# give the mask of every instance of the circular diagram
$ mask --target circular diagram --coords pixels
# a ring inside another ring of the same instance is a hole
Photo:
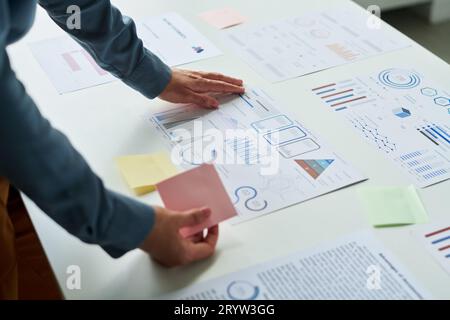
[[[389,87],[397,89],[411,89],[417,87],[421,82],[420,76],[413,72],[407,70],[397,69],[389,69],[384,71],[379,74],[379,81],[383,84]]]
[[[259,287],[254,285],[251,283],[247,281],[233,281],[228,285],[227,289],[227,293],[230,299],[235,300],[255,300],[258,296],[260,292]]]
[[[257,199],[258,193],[255,188],[248,186],[243,186],[238,188],[235,191],[236,200],[234,203],[235,205],[239,203],[241,199],[242,198],[244,202],[244,205],[248,210],[256,212],[261,211],[267,208],[268,204],[268,202],[264,200],[260,201],[262,200]]]

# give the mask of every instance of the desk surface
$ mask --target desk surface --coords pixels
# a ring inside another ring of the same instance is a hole
[[[236,226],[225,223],[221,226],[221,234],[216,255],[211,259],[186,267],[168,270],[154,264],[143,251],[135,250],[117,260],[112,259],[98,247],[82,243],[53,222],[29,200],[24,200],[62,290],[68,299],[89,298],[152,298],[192,283],[209,279],[280,256],[311,247],[345,234],[362,229],[371,228],[355,198],[356,185]],[[217,45],[225,54],[219,57],[182,66],[186,68],[217,71],[243,78],[249,84],[263,88],[284,105],[286,109],[309,127],[329,141],[333,148],[371,178],[363,185],[406,185],[411,183],[394,166],[356,135],[344,121],[324,108],[308,91],[312,84],[322,83],[331,78],[339,79],[354,75],[399,65],[417,66],[418,62],[439,83],[450,83],[450,66],[419,45],[355,63],[272,85],[259,76],[246,64],[233,55],[223,42],[219,30],[215,30],[197,17],[197,13],[227,5],[232,6],[249,18],[249,25],[302,13],[308,10],[339,4],[336,0],[305,1],[285,0],[281,6],[279,1],[267,1],[261,6],[261,1],[181,0],[123,0],[114,2],[126,14],[134,18],[154,15],[169,11],[177,11]],[[118,81],[69,94],[58,95],[29,50],[28,43],[63,34],[43,11],[39,9],[34,27],[26,38],[8,49],[14,68],[45,116],[58,128],[64,131],[109,188],[132,196],[112,160],[119,155],[149,153],[164,148],[163,141],[143,117],[163,102],[156,100],[151,102]],[[435,298],[450,299],[450,278],[411,235],[413,226],[372,230],[378,238],[406,265],[421,284],[430,291]],[[449,181],[419,191],[432,222],[450,216]],[[68,265],[78,265],[81,269],[82,290],[66,289],[67,269]],[[149,204],[161,204],[159,196],[154,193],[138,199]],[[338,0],[343,5],[355,5],[347,0]]]

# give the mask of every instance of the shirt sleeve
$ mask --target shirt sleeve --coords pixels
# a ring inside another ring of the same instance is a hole
[[[61,28],[72,36],[81,46],[87,50],[101,67],[114,75],[131,87],[137,90],[150,99],[157,97],[165,89],[171,78],[171,69],[156,56],[144,47],[141,39],[137,37],[135,24],[131,18],[122,15],[118,9],[111,5],[110,0],[39,0],[40,5],[47,11],[50,16]],[[67,13],[67,8],[72,5],[76,5],[80,10],[80,29],[70,29],[67,24],[73,12]]]
[[[101,180],[92,171],[84,159],[72,146],[68,139],[60,132],[53,128],[49,122],[43,117],[21,83],[16,77],[11,67],[5,47],[9,21],[4,15],[8,12],[5,2],[0,1],[0,148],[0,176],[5,177],[31,199],[47,214],[65,229],[85,242],[101,245],[112,257],[118,257],[140,245],[150,231],[154,222],[154,212],[151,207],[106,189]]]

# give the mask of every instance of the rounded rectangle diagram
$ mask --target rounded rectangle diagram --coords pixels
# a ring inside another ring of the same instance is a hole
[[[297,141],[287,144],[283,145],[278,148],[279,153],[285,158],[289,159],[300,155],[315,151],[320,149],[320,146],[313,140],[309,138],[308,138],[301,140]]]
[[[257,121],[251,124],[252,127],[259,133],[265,133],[277,130],[293,125],[293,123],[291,119],[290,119],[285,115],[278,115],[273,117],[267,118],[263,120]]]
[[[306,133],[297,126],[293,126],[269,133],[263,136],[265,140],[271,144],[272,145],[283,145],[303,138],[306,137]]]

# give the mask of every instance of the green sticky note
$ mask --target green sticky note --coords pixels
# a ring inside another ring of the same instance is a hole
[[[358,189],[358,195],[372,225],[376,227],[426,223],[428,220],[428,216],[413,185],[406,187],[365,187]]]

